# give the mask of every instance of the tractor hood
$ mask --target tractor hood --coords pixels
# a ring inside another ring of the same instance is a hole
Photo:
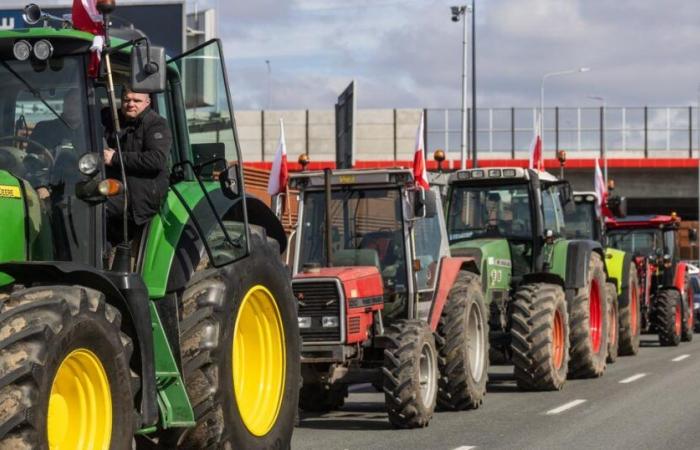
[[[484,257],[493,261],[497,259],[507,261],[509,267],[511,258],[508,240],[503,238],[483,238],[479,239],[474,239],[456,242],[450,246],[451,255],[457,257],[473,257],[482,274],[485,269],[484,264],[488,261],[484,261]]]
[[[378,269],[373,266],[348,266],[346,267],[324,267],[301,272],[294,276],[294,279],[310,279],[329,278],[338,279],[343,288],[346,299],[381,297],[383,296],[383,284],[381,275]]]

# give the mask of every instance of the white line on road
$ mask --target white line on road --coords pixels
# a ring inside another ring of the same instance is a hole
[[[688,354],[684,354],[672,359],[671,361],[674,362],[678,362],[683,360],[691,356]]]
[[[586,402],[586,400],[584,399],[577,399],[550,410],[546,412],[546,415],[555,415],[575,407],[581,404]]]
[[[477,448],[474,446],[460,446],[453,449],[454,450],[471,450]]]
[[[634,375],[619,381],[619,383],[624,384],[630,383],[640,379],[646,376],[648,374],[644,373],[641,373]]]

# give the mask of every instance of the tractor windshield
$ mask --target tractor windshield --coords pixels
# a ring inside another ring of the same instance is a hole
[[[403,224],[401,192],[397,189],[373,189],[357,190],[351,189],[332,192],[331,219],[332,262],[334,266],[376,266],[383,275],[386,290],[397,292],[406,291],[406,254]],[[309,265],[324,266],[327,262],[325,237],[325,195],[323,191],[314,191],[305,193],[303,208],[303,225],[297,238],[300,242],[299,269]]]
[[[448,215],[448,233],[450,242],[483,237],[502,237],[523,240],[531,239],[533,231],[529,192],[527,184],[516,184],[503,186],[457,186],[453,188]]]
[[[568,239],[581,239],[598,240],[595,224],[596,220],[595,204],[591,202],[576,202],[574,208],[565,208],[565,214],[566,234]]]
[[[66,183],[79,176],[77,160],[87,149],[88,138],[86,101],[82,81],[85,70],[79,57],[53,58],[50,63],[39,64],[28,61],[0,61],[0,128],[0,170],[6,170],[27,181],[36,188],[42,186],[65,190]]]
[[[661,230],[655,229],[625,229],[620,230],[612,230],[608,232],[608,245],[614,248],[628,252],[636,256],[647,256],[656,252],[656,249],[663,249],[663,240]]]

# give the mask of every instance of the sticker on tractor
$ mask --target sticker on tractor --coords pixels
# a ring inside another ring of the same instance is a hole
[[[17,199],[21,198],[20,188],[17,186],[0,185],[0,197],[5,198],[17,198]]]
[[[340,184],[351,184],[355,183],[356,177],[352,175],[343,175],[339,177],[339,180]]]
[[[506,267],[510,268],[511,266],[511,261],[508,259],[503,259],[491,257],[489,257],[487,261],[488,264],[502,267]]]

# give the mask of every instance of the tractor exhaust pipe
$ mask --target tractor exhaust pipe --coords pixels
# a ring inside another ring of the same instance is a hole
[[[325,221],[325,226],[326,260],[326,267],[332,267],[332,244],[331,240],[332,232],[332,226],[331,222],[332,218],[331,209],[331,180],[332,170],[327,167],[324,171],[324,177],[325,209],[326,214]]]

